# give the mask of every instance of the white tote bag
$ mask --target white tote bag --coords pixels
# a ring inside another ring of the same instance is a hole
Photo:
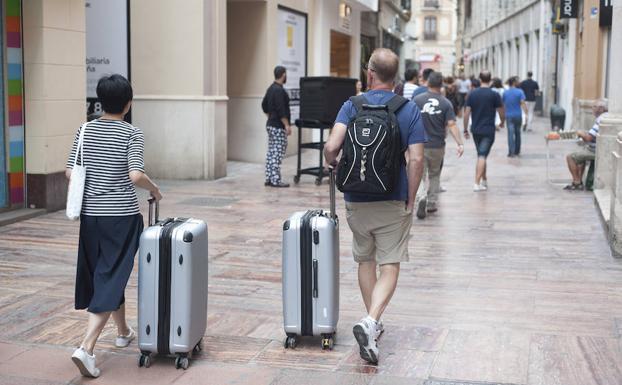
[[[81,128],[75,155],[67,194],[66,215],[70,220],[76,220],[80,218],[82,206],[85,185],[86,173],[86,167],[84,164],[84,156],[83,152],[84,142],[84,137],[86,126],[86,122]],[[81,164],[77,165],[78,154],[80,154]]]

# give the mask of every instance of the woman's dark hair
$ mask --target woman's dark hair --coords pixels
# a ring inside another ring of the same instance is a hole
[[[98,82],[97,88],[96,90],[97,96],[102,105],[102,109],[106,112],[116,114],[122,113],[125,107],[133,98],[133,91],[130,83],[124,76],[117,74],[112,74],[114,75],[102,77]]]
[[[473,79],[471,82],[472,87],[475,88],[479,88],[481,85],[481,83],[479,79]]]
[[[496,77],[492,79],[492,88],[503,88],[502,82],[500,78]]]
[[[416,79],[418,76],[418,70],[416,69],[407,69],[405,73],[405,80],[408,81],[416,80]]]

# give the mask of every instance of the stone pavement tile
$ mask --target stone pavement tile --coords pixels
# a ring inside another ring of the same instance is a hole
[[[371,380],[370,385],[424,385],[426,380],[425,379],[413,378],[396,377],[384,375],[380,376],[373,376]]]
[[[153,357],[150,368],[138,367],[138,356],[132,357],[120,355],[111,355],[111,357],[99,366],[101,373],[100,377],[93,379],[80,376],[75,377],[71,385],[87,384],[98,385],[119,385],[123,384],[142,385],[152,385],[159,384],[166,385],[172,383],[184,374],[184,370],[175,368],[174,363],[174,359],[167,357]],[[191,370],[193,364],[191,361],[189,370]]]
[[[259,385],[271,385],[279,373],[279,369],[262,367],[253,365],[244,365],[218,364],[206,362],[197,362],[196,364],[192,364],[190,368],[180,377],[172,385],[196,385],[200,384],[219,385],[242,385],[246,384]]]
[[[80,321],[60,316],[62,317],[52,317],[37,325],[14,336],[13,338],[18,341],[33,343],[42,343],[65,346],[79,346],[82,341],[87,326],[86,321]]]
[[[11,359],[28,350],[29,348],[26,346],[10,343],[0,342],[0,363],[7,361]]]
[[[525,384],[527,379],[530,337],[528,333],[510,332],[451,330],[444,345],[435,362],[430,376],[436,378],[469,381],[494,382],[521,384]]]
[[[617,385],[622,384],[622,356],[618,339],[590,337],[581,337],[546,335],[533,335],[531,343],[528,385]]]
[[[69,348],[33,347],[32,348],[13,358],[0,363],[0,374],[8,376],[21,377],[39,380],[58,381],[66,383],[70,381],[78,375],[79,371],[71,359],[73,349]],[[98,365],[105,364],[110,356],[103,353],[96,353]]]
[[[0,374],[0,385],[64,385],[68,383],[64,381],[56,381],[37,379],[23,377],[11,376]]]
[[[360,358],[359,349],[353,349],[351,353],[339,366],[337,370],[343,372],[369,374],[416,379],[428,378],[433,364],[437,354],[436,352],[427,352],[412,350],[388,350],[379,345],[380,352],[378,365],[370,365]]]
[[[336,368],[339,363],[350,354],[352,347],[341,345],[337,343],[332,351],[328,350],[322,350],[321,345],[321,338],[312,337],[304,337],[299,343],[295,349],[285,349],[282,341],[273,341],[250,362],[260,365],[265,365],[274,367],[293,368],[311,368],[329,370]]]
[[[270,340],[253,338],[242,336],[227,336],[219,335],[215,336],[210,334],[203,337],[203,350],[196,359],[204,359],[210,362],[222,362],[229,363],[233,362],[242,363],[248,363],[261,352],[271,343]]]
[[[40,296],[35,297],[31,295],[23,299],[5,307],[2,310],[2,317],[0,317],[0,338],[5,339],[10,339],[19,334],[30,329],[46,320],[48,317],[64,313],[69,308],[73,308],[73,299],[68,299]]]
[[[282,369],[271,385],[351,385],[369,385],[373,381],[374,376],[352,373],[344,373],[329,371],[315,370]]]

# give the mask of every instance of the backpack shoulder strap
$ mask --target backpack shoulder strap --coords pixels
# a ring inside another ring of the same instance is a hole
[[[352,102],[352,103],[356,109],[357,113],[362,111],[363,107],[363,105],[368,103],[368,102],[364,95],[359,95],[357,96],[353,96],[348,99]]]
[[[389,112],[395,113],[409,101],[405,98],[399,95],[394,95],[386,104],[388,108]]]

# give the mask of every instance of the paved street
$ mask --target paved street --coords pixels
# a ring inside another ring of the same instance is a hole
[[[622,383],[622,356],[620,340],[622,325],[622,261],[611,257],[591,192],[567,192],[546,182],[545,165],[544,120],[538,121],[538,132],[525,135],[522,158],[508,159],[505,130],[498,136],[489,165],[489,192],[472,193],[475,153],[472,141],[467,142],[465,159],[457,160],[450,139],[442,181],[448,191],[440,195],[440,211],[423,221],[415,219],[410,244],[411,262],[403,265],[397,292],[383,319],[387,332],[380,338],[380,366],[365,366],[361,360],[350,327],[365,313],[356,282],[356,266],[351,257],[351,238],[345,219],[341,221],[341,310],[335,350],[322,352],[319,340],[305,339],[297,350],[283,350],[281,291],[281,230],[283,221],[294,211],[314,207],[328,208],[327,186],[316,187],[311,176],[303,176],[300,185],[287,189],[264,188],[262,165],[230,163],[229,177],[216,181],[163,181],[162,216],[195,216],[209,222],[210,239],[209,306],[204,351],[194,358],[188,371],[175,370],[172,359],[159,357],[149,369],[138,368],[136,343],[125,349],[113,348],[115,331],[111,323],[105,331],[96,352],[103,376],[96,380],[83,380],[69,357],[80,342],[86,325],[86,313],[72,310],[78,223],[67,221],[62,211],[0,228],[0,384],[287,384],[425,384],[618,385]],[[130,323],[136,328],[136,268],[126,293]],[[556,142],[553,178],[565,177],[561,149],[572,147]],[[294,172],[295,157],[287,158],[284,173],[290,182]],[[337,206],[341,217],[346,218],[340,199]],[[316,160],[316,153],[308,153],[308,161]]]

